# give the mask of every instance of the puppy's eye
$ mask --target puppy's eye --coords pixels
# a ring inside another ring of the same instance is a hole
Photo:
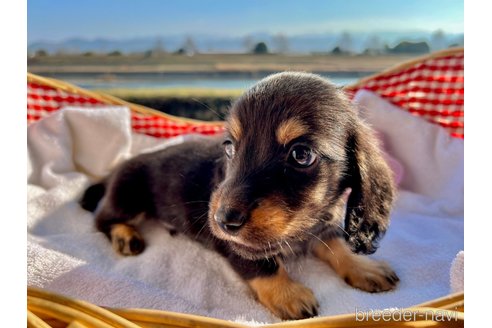
[[[233,141],[227,140],[223,142],[224,148],[226,154],[229,159],[232,159],[235,153],[235,148],[232,142]]]
[[[318,156],[314,153],[312,151],[309,147],[302,145],[295,145],[292,149],[290,155],[290,156],[293,161],[295,165],[302,167],[308,167],[312,165],[315,161],[317,157]]]

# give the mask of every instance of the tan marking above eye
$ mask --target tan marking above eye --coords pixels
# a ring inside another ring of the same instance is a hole
[[[287,145],[290,141],[303,135],[307,133],[308,129],[306,125],[297,118],[290,118],[279,125],[276,131],[277,142],[282,145]]]
[[[242,135],[242,128],[240,122],[238,118],[234,116],[230,116],[227,121],[226,126],[232,137],[237,141],[241,139]]]

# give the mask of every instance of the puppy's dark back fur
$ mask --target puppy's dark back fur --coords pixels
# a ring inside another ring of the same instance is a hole
[[[96,207],[94,203],[104,196],[106,202],[98,214],[97,227],[108,235],[110,226],[115,223],[124,222],[134,219],[138,215],[144,214],[146,219],[157,219],[167,222],[178,230],[199,238],[210,239],[207,229],[201,229],[207,223],[208,202],[216,179],[220,179],[222,155],[221,139],[216,137],[211,138],[201,137],[177,146],[172,146],[156,152],[137,156],[123,163],[102,183],[89,187],[82,198],[81,203],[86,209],[94,211]],[[106,189],[106,194],[103,195],[100,191]],[[200,236],[196,234],[201,230]]]

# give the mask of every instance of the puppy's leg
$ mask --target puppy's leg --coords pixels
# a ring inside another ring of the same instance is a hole
[[[236,271],[244,278],[254,293],[259,302],[269,309],[274,314],[284,320],[301,319],[317,316],[319,305],[313,293],[310,289],[291,279],[286,271],[284,266],[278,258],[260,261],[249,261],[237,258],[231,262]]]
[[[136,230],[135,226],[129,223],[136,220],[118,218],[115,216],[108,214],[107,210],[103,209],[96,217],[96,225],[99,230],[105,233],[108,238],[110,239],[113,249],[120,254],[126,256],[133,255],[137,255],[143,252],[145,248],[145,243],[140,233]]]
[[[143,239],[137,230],[133,226],[122,223],[111,225],[110,231],[111,241],[113,249],[122,255],[128,256],[129,255],[137,255],[141,253],[145,249],[145,244]]]
[[[308,288],[290,278],[285,270],[284,266],[280,266],[275,274],[268,276],[260,276],[246,281],[255,293],[259,301],[277,316],[285,320],[300,319],[312,317],[317,315],[319,305],[312,291]]]
[[[395,273],[386,263],[371,259],[365,256],[354,254],[344,240],[338,236],[323,242],[317,242],[313,248],[313,253],[319,258],[330,265],[338,275],[344,279],[348,284],[352,286],[368,292],[379,292],[391,290],[395,288],[399,280],[398,276]]]

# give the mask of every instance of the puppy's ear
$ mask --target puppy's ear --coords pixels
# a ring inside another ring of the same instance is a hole
[[[347,209],[345,221],[346,239],[354,252],[369,254],[374,253],[378,246],[378,239],[382,237],[389,224],[389,218],[395,190],[391,171],[381,154],[378,146],[378,142],[371,129],[359,121],[350,134],[347,143],[348,165],[345,179],[342,184],[343,189],[348,187],[353,188],[347,203]]]

